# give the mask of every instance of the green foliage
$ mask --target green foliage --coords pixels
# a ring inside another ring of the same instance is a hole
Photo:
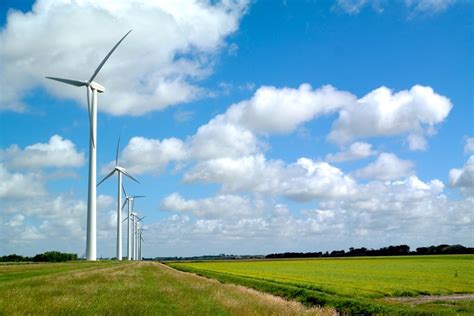
[[[294,260],[277,260],[209,262],[168,263],[172,267],[185,271],[192,272],[224,282],[236,283],[308,304],[331,306],[344,313],[428,313],[437,312],[456,313],[458,308],[469,310],[469,304],[442,305],[427,304],[413,307],[409,305],[385,300],[394,297],[416,297],[420,295],[441,295],[467,293],[474,293],[474,256],[445,256],[428,256],[357,258],[337,258]],[[459,277],[454,276],[456,271]]]
[[[32,262],[30,261],[37,262],[57,262],[74,261],[78,259],[77,254],[69,253],[64,253],[56,251],[51,251],[40,254],[38,254],[33,257],[27,257],[21,256],[14,254],[0,257],[0,262]]]
[[[63,253],[56,251],[49,251],[51,252],[46,252],[42,254],[37,254],[37,255],[33,257],[33,261],[36,262],[59,262],[72,261],[77,260],[77,254],[67,253]]]

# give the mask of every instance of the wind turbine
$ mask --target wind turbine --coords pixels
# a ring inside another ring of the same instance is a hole
[[[136,260],[136,234],[137,224],[136,219],[137,213],[133,212],[131,213],[132,227],[133,242],[132,245],[132,260]]]
[[[119,153],[120,137],[117,142],[116,153],[116,158],[115,162],[116,162],[114,169],[96,185],[98,186],[111,176],[116,172],[118,177],[117,202],[117,235],[116,256],[117,260],[122,260],[122,200],[122,196],[121,192],[122,186],[122,174],[128,177],[134,181],[138,183],[140,182],[132,176],[127,172],[125,168],[124,168],[119,165]]]
[[[142,236],[143,231],[145,231],[146,230],[142,227],[141,226],[138,230],[138,260],[142,260],[142,241],[144,241],[143,237]]]
[[[101,62],[88,81],[83,81],[53,77],[46,77],[46,78],[79,87],[85,86],[87,89],[87,98],[90,129],[89,163],[88,194],[87,228],[86,245],[86,259],[94,261],[97,259],[96,248],[97,243],[96,216],[96,163],[97,109],[97,94],[105,91],[105,87],[92,80],[94,80],[105,63],[119,45],[131,31],[130,30],[122,37]],[[91,95],[92,93],[92,104],[90,101]]]
[[[132,226],[133,220],[132,216],[134,199],[139,198],[144,198],[145,196],[140,195],[132,196],[128,196],[125,190],[123,185],[122,184],[122,189],[125,196],[125,201],[122,206],[122,210],[124,208],[127,203],[128,205],[128,214],[126,219],[128,220],[127,223],[127,260],[132,260],[132,242],[133,230]]]
[[[134,225],[134,249],[133,256],[134,260],[139,260],[138,255],[138,232],[139,230],[138,223],[144,219],[145,217],[145,216],[140,218],[137,213],[132,213],[133,217]]]

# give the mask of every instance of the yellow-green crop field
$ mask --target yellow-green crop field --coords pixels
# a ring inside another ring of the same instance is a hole
[[[358,313],[401,313],[416,314],[420,313],[437,314],[474,314],[474,255],[444,255],[440,256],[369,257],[355,258],[331,258],[292,260],[228,261],[198,262],[180,262],[168,263],[171,267],[228,282],[239,284],[299,301],[308,305],[332,306],[341,312]]]

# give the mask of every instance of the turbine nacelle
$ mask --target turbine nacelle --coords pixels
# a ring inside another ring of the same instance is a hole
[[[90,83],[87,83],[87,86],[93,89],[99,91],[97,92],[101,93],[105,92],[105,87],[94,81]]]

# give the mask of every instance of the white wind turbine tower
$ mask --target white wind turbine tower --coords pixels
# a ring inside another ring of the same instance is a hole
[[[132,249],[132,260],[136,260],[136,238],[137,220],[136,222],[137,213],[133,212],[131,213],[132,227],[132,234],[133,238]]]
[[[138,244],[139,242],[138,252],[139,260],[142,260],[142,240],[144,243],[144,240],[142,236],[143,231],[145,231],[145,230],[142,225],[142,227],[139,230],[139,234],[138,238],[139,236]]]
[[[133,256],[134,260],[139,260],[138,255],[138,236],[139,230],[138,223],[144,219],[145,217],[145,216],[140,218],[137,213],[132,213],[133,217],[134,229],[134,247]]]
[[[133,211],[134,199],[139,198],[144,198],[145,196],[140,195],[132,196],[128,196],[125,190],[123,185],[122,184],[122,189],[125,196],[125,201],[122,206],[122,210],[125,206],[125,204],[128,204],[128,212],[126,220],[127,220],[127,260],[132,260],[132,236],[134,236],[133,230],[134,226],[132,228],[133,222]]]
[[[97,187],[116,172],[117,172],[118,181],[117,194],[117,235],[116,256],[117,260],[122,260],[122,200],[122,196],[121,192],[122,186],[122,174],[128,177],[134,181],[138,183],[140,182],[132,176],[127,172],[125,168],[121,167],[119,164],[119,153],[120,137],[117,143],[116,154],[116,158],[115,162],[116,162],[114,169],[97,184]]]
[[[94,261],[97,259],[96,250],[97,238],[96,223],[96,168],[97,112],[97,94],[105,91],[104,87],[96,82],[93,81],[105,63],[119,45],[131,31],[130,30],[122,37],[101,62],[88,81],[83,81],[68,79],[53,77],[46,77],[46,78],[79,87],[85,86],[87,89],[87,96],[90,130],[89,163],[88,194],[87,228],[86,245],[86,259]],[[92,93],[92,104],[90,101],[91,95]]]

